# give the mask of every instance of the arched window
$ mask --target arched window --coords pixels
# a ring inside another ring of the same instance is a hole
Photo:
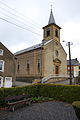
[[[55,36],[58,37],[58,30],[56,28],[55,32]]]
[[[38,59],[38,73],[40,73],[40,59]]]
[[[29,75],[30,71],[30,67],[29,60],[27,60],[27,72]]]
[[[46,35],[47,37],[50,36],[50,28],[48,28],[46,32]]]
[[[18,62],[17,70],[19,73],[19,69],[20,67]]]

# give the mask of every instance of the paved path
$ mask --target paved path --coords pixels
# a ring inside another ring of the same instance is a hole
[[[23,107],[24,108],[19,108],[13,112],[7,111],[2,111],[1,109],[0,114],[0,120],[78,120],[75,114],[75,112],[72,106],[69,104],[61,102],[46,102],[42,103],[36,103],[29,106]]]

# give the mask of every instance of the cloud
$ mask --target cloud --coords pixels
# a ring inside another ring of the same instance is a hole
[[[76,42],[80,40],[80,23],[75,22],[77,23],[71,21],[71,22],[66,23],[62,26],[61,35],[61,39],[68,41],[72,41],[75,42],[76,40]]]
[[[29,45],[25,43],[18,43],[20,44],[16,44],[10,47],[9,47],[11,52],[14,53],[21,50],[29,47]]]
[[[72,58],[78,58],[80,61],[80,56],[78,51],[80,51],[80,41],[79,43],[80,39],[80,23],[78,22],[67,22],[69,23],[65,23],[62,28],[61,33],[61,41],[64,40],[68,42],[72,42],[74,44],[72,45],[71,46],[71,54]],[[68,55],[68,46],[67,46],[63,48],[66,50],[67,54]],[[67,55],[67,59],[69,59],[69,55],[68,57]],[[64,43],[61,43],[65,46],[64,44],[67,44],[65,43],[63,44]],[[67,48],[66,49],[66,47],[67,47]]]

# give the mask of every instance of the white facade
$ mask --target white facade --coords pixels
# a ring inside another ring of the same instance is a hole
[[[79,75],[79,70],[80,72],[79,67],[80,66],[74,66],[74,77],[80,76]]]

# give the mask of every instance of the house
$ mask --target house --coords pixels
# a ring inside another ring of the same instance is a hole
[[[49,19],[48,25],[44,26],[43,29],[43,38],[42,43],[38,44],[28,48],[22,50],[15,53],[16,58],[17,56],[16,71],[16,79],[19,81],[29,82],[33,82],[33,80],[40,80],[41,78],[48,77],[50,75],[63,76],[67,75],[67,69],[66,71],[67,63],[67,55],[65,51],[60,42],[60,31],[61,27],[58,26],[55,21],[52,10],[51,11]]]
[[[75,59],[71,59],[71,72],[73,77],[75,77],[80,76],[80,64],[78,60],[77,59],[76,57]],[[70,73],[70,69],[69,60],[67,60],[67,72],[68,76]]]
[[[14,85],[15,79],[15,56],[3,45],[0,41],[0,87],[12,87],[13,83]]]

